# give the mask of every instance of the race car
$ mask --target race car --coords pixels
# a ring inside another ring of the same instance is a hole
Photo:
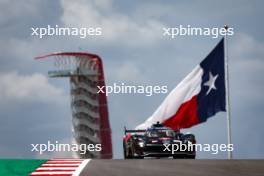
[[[134,158],[142,159],[145,157],[154,157],[158,158],[163,157],[173,157],[174,159],[179,158],[184,158],[195,159],[196,155],[195,149],[193,144],[196,144],[195,136],[192,134],[184,134],[179,131],[181,130],[174,130],[161,124],[158,122],[154,124],[149,128],[145,130],[128,130],[125,128],[124,132],[125,134],[123,140],[123,144],[124,158],[127,159],[136,159]]]

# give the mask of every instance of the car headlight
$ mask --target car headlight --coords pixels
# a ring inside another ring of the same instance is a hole
[[[177,143],[182,141],[179,140],[174,140],[172,141],[176,143],[177,141]]]
[[[168,144],[172,142],[169,140],[165,140],[161,142],[164,144]]]
[[[138,142],[138,144],[140,147],[144,147],[145,143],[144,145],[144,142]]]

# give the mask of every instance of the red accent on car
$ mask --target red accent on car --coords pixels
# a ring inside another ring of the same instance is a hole
[[[132,136],[129,132],[125,137],[124,139],[126,143]]]
[[[172,138],[159,138],[159,140],[170,140]]]

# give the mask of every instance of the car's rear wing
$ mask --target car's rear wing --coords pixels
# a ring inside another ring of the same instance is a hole
[[[147,130],[127,130],[125,126],[124,128],[124,132],[126,136],[127,133],[143,133]]]
[[[124,134],[126,135],[128,133],[136,133],[134,134],[140,133],[144,133],[147,131],[145,130],[127,130],[125,126],[124,128]],[[155,129],[160,131],[163,130],[161,131],[166,131],[170,129]],[[181,132],[180,131],[180,130],[173,130],[176,134]]]

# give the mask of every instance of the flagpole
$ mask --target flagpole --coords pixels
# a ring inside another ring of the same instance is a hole
[[[227,34],[228,26],[226,25],[224,25],[225,31],[226,31],[224,39],[224,43],[225,63],[225,76],[226,100],[227,124],[227,138],[229,146],[231,143],[232,145],[231,140],[231,118],[230,105],[229,86],[229,76],[228,59],[228,53],[227,38]],[[228,151],[228,159],[232,159],[233,158],[232,153],[232,151]]]

